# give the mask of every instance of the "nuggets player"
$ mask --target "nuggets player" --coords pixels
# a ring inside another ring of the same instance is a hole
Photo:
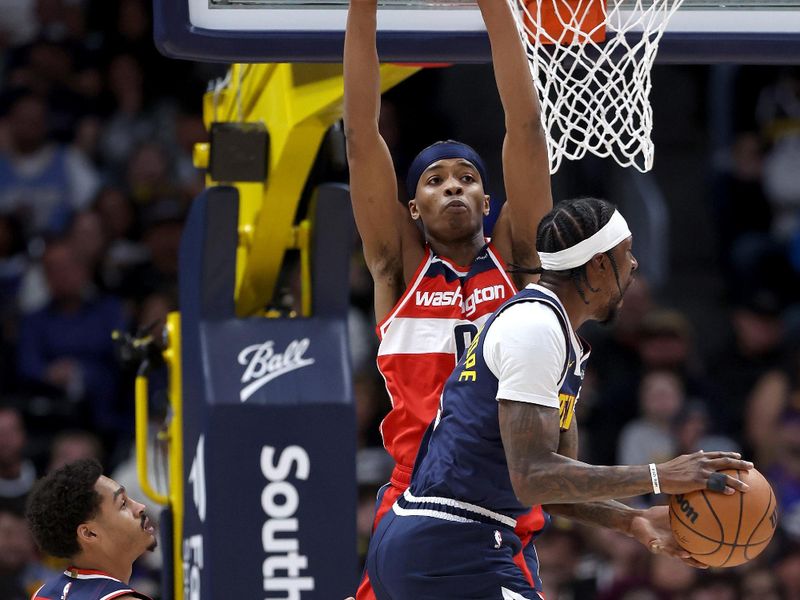
[[[132,571],[132,563],[146,551],[154,549],[157,544],[153,528],[145,512],[145,506],[127,497],[125,488],[103,475],[101,467],[96,461],[84,459],[69,464],[49,474],[36,484],[29,498],[26,516],[35,539],[44,551],[54,556],[69,559],[70,567],[60,576],[44,584],[33,596],[32,600],[119,600],[150,599],[127,585]]]
[[[590,350],[575,332],[584,321],[612,319],[638,265],[632,253],[632,238],[624,219],[609,203],[591,198],[561,203],[540,223],[537,240],[543,270],[539,285],[530,284],[497,310],[478,334],[446,383],[439,412],[420,451],[412,482],[375,531],[366,566],[377,598],[541,600],[540,581],[531,586],[512,559],[522,544],[515,531],[516,519],[535,504],[545,504],[548,511],[590,524],[613,528],[635,538],[652,550],[674,555],[695,566],[701,566],[677,546],[671,534],[665,506],[638,511],[612,500],[651,492],[681,493],[706,488],[727,493],[747,490],[745,483],[715,470],[753,468],[735,453],[700,452],[657,465],[629,466],[594,466],[577,461],[578,440],[574,412]]]
[[[482,220],[489,210],[484,162],[470,146],[451,141],[437,143],[423,150],[413,161],[407,179],[407,191],[414,196],[405,209],[398,202],[395,172],[388,149],[377,128],[380,105],[378,56],[376,50],[376,0],[350,0],[344,54],[345,122],[353,208],[368,268],[374,280],[377,331],[380,341],[377,361],[393,405],[381,428],[386,449],[397,462],[389,485],[383,489],[375,517],[376,524],[407,486],[423,432],[435,415],[443,384],[475,333],[497,307],[515,293],[515,284],[506,273],[507,261],[531,267],[539,265],[535,249],[535,226],[552,205],[546,142],[540,123],[539,105],[518,31],[506,1],[478,0],[491,40],[496,80],[505,113],[506,131],[503,149],[503,169],[507,199],[490,243],[484,236]],[[542,527],[545,517],[538,511],[525,526],[532,531]],[[358,600],[374,597],[366,580],[359,589]],[[413,221],[423,223],[423,239]]]

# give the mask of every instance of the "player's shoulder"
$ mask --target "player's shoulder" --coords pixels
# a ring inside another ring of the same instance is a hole
[[[506,329],[510,331],[519,330],[524,330],[525,332],[550,330],[555,331],[561,331],[561,321],[554,307],[543,301],[531,299],[527,300],[516,300],[503,307],[496,317],[492,326],[496,330]]]
[[[484,355],[497,351],[508,352],[510,348],[522,348],[532,351],[536,349],[546,352],[555,351],[559,354],[563,351],[565,335],[563,326],[558,316],[553,308],[542,302],[530,301],[518,301],[510,304],[503,308],[488,328],[485,334],[484,343]]]

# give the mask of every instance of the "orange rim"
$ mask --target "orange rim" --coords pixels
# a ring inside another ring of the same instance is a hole
[[[541,4],[541,28],[546,34],[540,34],[538,42],[551,45],[553,39],[565,45],[583,44],[591,40],[596,43],[604,42],[606,32],[605,23],[606,17],[605,4],[606,0],[525,0],[530,16],[535,18]],[[524,19],[527,31],[535,31],[540,30],[532,22],[526,13]],[[575,33],[565,35],[565,30],[574,31]]]

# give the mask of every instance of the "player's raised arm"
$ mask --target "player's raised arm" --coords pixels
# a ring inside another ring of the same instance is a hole
[[[397,201],[397,187],[394,168],[389,151],[378,129],[380,106],[380,79],[379,62],[376,46],[377,0],[351,0],[348,15],[344,52],[344,120],[350,176],[350,188],[355,219],[362,241],[366,262],[375,282],[375,303],[376,317],[379,321],[391,308],[400,296],[405,286],[403,274],[403,236],[414,232],[408,214]]]
[[[535,247],[536,230],[541,219],[552,207],[549,164],[545,135],[541,125],[539,101],[535,90],[521,38],[507,0],[477,0],[491,41],[493,64],[498,91],[504,108],[506,132],[503,148],[503,170],[507,202],[504,211],[508,213],[508,227],[496,231],[494,242],[506,260],[525,267],[539,267],[539,262]]]

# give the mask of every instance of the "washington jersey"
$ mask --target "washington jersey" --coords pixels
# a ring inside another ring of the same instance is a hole
[[[409,286],[392,311],[377,327],[380,343],[377,362],[392,403],[392,408],[380,427],[386,449],[395,460],[399,470],[409,475],[425,430],[436,414],[444,383],[481,326],[501,304],[512,297],[516,290],[506,272],[504,263],[492,245],[487,243],[468,267],[463,267],[435,254],[429,246]]]
[[[500,431],[497,399],[500,382],[487,364],[484,352],[486,337],[496,319],[510,307],[523,303],[540,303],[554,312],[558,320],[548,320],[548,327],[555,328],[553,338],[565,347],[563,366],[556,362],[552,376],[558,387],[552,389],[553,403],[560,403],[560,422],[562,431],[569,428],[580,391],[588,353],[573,331],[561,302],[550,290],[537,285],[529,285],[501,307],[487,322],[485,327],[474,340],[445,384],[441,410],[433,426],[428,443],[421,449],[410,489],[399,499],[394,508],[397,515],[422,514],[450,520],[471,520],[495,522],[514,527],[518,518],[531,509],[519,502],[512,487]],[[558,389],[558,401],[554,397]]]
[[[61,576],[47,582],[33,595],[32,600],[110,600],[124,596],[130,596],[146,600],[151,600],[148,596],[137,592],[121,581],[101,571],[79,569],[70,567]]]

